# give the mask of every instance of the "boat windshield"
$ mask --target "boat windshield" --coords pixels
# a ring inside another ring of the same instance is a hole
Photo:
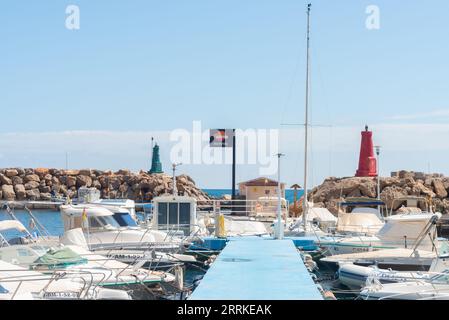
[[[137,225],[136,221],[133,219],[129,213],[125,213],[121,212],[123,213],[114,213],[114,219],[120,226],[125,227],[136,227]]]
[[[0,294],[6,294],[10,292],[6,289],[6,288],[1,285],[0,286]]]
[[[113,229],[120,228],[120,226],[117,222],[113,217],[114,216],[95,216],[93,217],[89,217],[89,228],[102,228]]]
[[[435,275],[430,278],[431,282],[436,283],[449,283],[449,270],[445,270],[440,274]]]

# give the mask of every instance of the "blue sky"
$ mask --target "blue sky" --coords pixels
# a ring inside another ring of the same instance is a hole
[[[304,97],[306,1],[291,0],[163,1],[43,1],[3,0],[0,5],[0,108],[2,112],[0,131],[0,166],[65,166],[65,152],[69,152],[71,167],[129,168],[135,170],[145,168],[148,162],[148,140],[151,135],[159,137],[163,159],[168,168],[168,131],[179,128],[191,129],[193,120],[201,120],[204,128],[281,128],[281,149],[285,154],[285,180],[289,183],[302,182],[302,130],[282,127],[283,122],[304,122]],[[449,2],[445,0],[417,1],[349,1],[345,2],[312,0],[312,47],[311,122],[333,126],[314,129],[315,144],[311,168],[315,185],[328,175],[345,176],[353,174],[357,166],[359,132],[367,122],[374,129],[375,142],[383,145],[382,173],[404,169],[449,173],[447,162],[449,134],[446,128],[449,118],[449,42]],[[193,176],[201,186],[227,187],[230,180],[228,166],[185,166],[180,170]],[[70,31],[65,28],[65,7],[74,3],[80,7],[80,30]],[[380,30],[365,29],[367,5],[377,5],[380,9]],[[250,179],[257,174],[257,167],[247,166],[238,171],[238,180]]]

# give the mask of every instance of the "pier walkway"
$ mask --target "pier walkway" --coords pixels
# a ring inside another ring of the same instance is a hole
[[[242,237],[240,238],[231,238],[225,247],[214,262],[190,297],[189,300],[323,300],[322,296],[304,264],[292,240],[274,240],[270,238],[252,237]]]

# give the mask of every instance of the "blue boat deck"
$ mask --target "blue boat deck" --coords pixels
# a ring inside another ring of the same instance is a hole
[[[241,238],[231,238],[190,297],[189,300],[323,300],[322,296],[304,264],[292,240],[274,240],[270,238],[252,237],[243,237]]]

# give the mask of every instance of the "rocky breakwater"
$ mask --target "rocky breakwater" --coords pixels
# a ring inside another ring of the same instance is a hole
[[[7,201],[50,201],[54,196],[75,198],[79,187],[93,187],[101,191],[101,197],[107,199],[125,198],[140,201],[148,201],[157,196],[172,193],[173,188],[172,177],[165,174],[149,174],[145,172],[133,173],[128,170],[120,170],[116,172],[87,169],[81,170],[67,170],[40,168],[33,169],[29,168],[11,168],[7,169],[0,169],[0,200]],[[187,175],[176,176],[177,187],[179,194],[191,196],[200,201],[206,201],[210,198],[205,193],[195,186],[195,182]]]
[[[449,178],[439,174],[426,174],[421,172],[403,171],[393,172],[390,177],[380,177],[380,197],[386,204],[389,209],[397,210],[402,204],[394,201],[394,199],[407,196],[412,196],[431,197],[434,209],[444,214],[449,214]],[[325,207],[335,214],[338,212],[338,202],[350,197],[356,197],[377,198],[377,178],[360,178],[356,177],[340,178],[331,177],[327,179],[320,185],[316,187],[310,192],[308,197],[309,201],[313,201],[316,206]]]

